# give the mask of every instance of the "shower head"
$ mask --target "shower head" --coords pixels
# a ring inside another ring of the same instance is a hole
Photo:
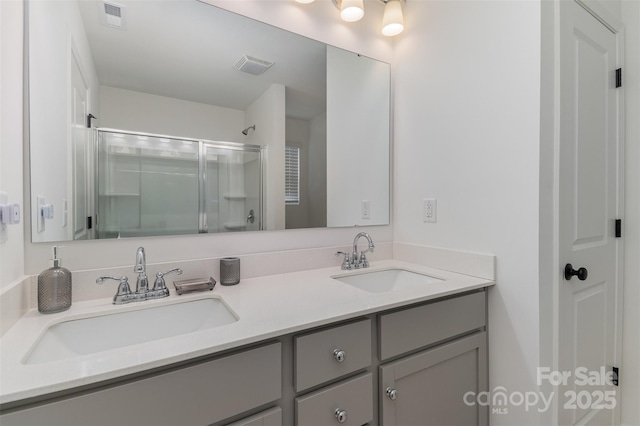
[[[250,130],[254,130],[254,132],[256,127],[257,126],[254,125],[250,126],[243,130],[242,132],[244,135],[248,135],[249,131]]]

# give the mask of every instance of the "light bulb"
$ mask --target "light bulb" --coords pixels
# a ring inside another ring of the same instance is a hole
[[[386,36],[394,36],[400,34],[404,29],[402,8],[399,0],[388,0],[385,6],[382,28],[382,34]]]
[[[341,9],[341,17],[344,21],[349,22],[354,22],[360,20],[364,15],[364,9],[363,0],[342,0]]]

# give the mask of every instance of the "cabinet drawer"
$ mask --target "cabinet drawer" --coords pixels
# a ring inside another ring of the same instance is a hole
[[[323,426],[338,425],[355,425],[360,426],[369,422],[373,419],[373,381],[371,372],[357,377],[295,399],[296,419],[296,424],[303,426],[319,425]],[[340,422],[337,417],[339,413],[343,415],[344,421]]]
[[[209,361],[121,385],[100,389],[93,392],[3,415],[0,421],[3,426],[16,425],[178,425],[211,424],[278,399],[281,395],[281,343],[274,343]]]
[[[295,354],[295,388],[298,392],[369,366],[371,362],[371,320],[367,319],[357,322],[343,325],[301,336],[297,336],[294,340]]]
[[[229,424],[226,426],[282,426],[282,409],[279,407],[275,407],[261,412],[257,414]]]
[[[437,342],[485,326],[486,292],[477,292],[471,294],[383,315],[379,316],[380,344],[380,359],[384,360]]]

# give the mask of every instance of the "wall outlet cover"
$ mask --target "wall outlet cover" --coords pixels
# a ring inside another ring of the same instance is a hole
[[[423,222],[432,223],[437,222],[437,200],[434,198],[424,198],[423,201]]]

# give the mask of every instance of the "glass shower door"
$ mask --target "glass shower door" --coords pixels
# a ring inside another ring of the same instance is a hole
[[[204,192],[203,201],[205,205],[205,212],[207,232],[227,232],[261,230],[262,226],[262,154],[259,147],[245,146],[240,147],[229,144],[221,144],[205,143],[203,147],[204,151]]]
[[[101,130],[98,135],[98,211],[97,238],[111,238],[158,235],[190,234],[199,232],[198,221],[199,197],[198,185],[199,167],[199,146],[197,141],[183,140],[120,132],[112,132]]]

